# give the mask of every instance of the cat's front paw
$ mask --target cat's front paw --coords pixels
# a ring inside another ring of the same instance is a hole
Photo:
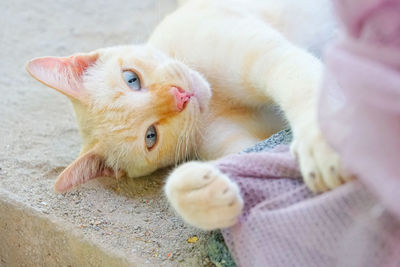
[[[298,160],[300,168],[304,181],[308,188],[314,192],[322,192],[333,189],[350,180],[351,178],[342,171],[340,159],[337,153],[333,151],[331,147],[327,144],[319,130],[313,130],[307,132],[302,135],[298,135],[293,141],[291,148],[292,152]]]
[[[197,162],[190,162],[182,165],[173,171],[167,180],[165,191],[170,203],[186,222],[192,225],[205,230],[209,230],[228,227],[234,225],[242,211],[243,203],[238,186],[212,164]]]

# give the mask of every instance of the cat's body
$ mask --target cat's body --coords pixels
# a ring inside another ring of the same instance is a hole
[[[333,22],[329,17],[330,1],[302,1],[300,6],[298,1],[290,0],[270,1],[256,0],[251,2],[242,0],[192,0],[164,20],[154,31],[148,43],[169,55],[183,62],[191,68],[200,72],[210,84],[213,95],[210,102],[209,116],[203,116],[203,140],[207,141],[198,145],[200,158],[209,160],[231,153],[238,152],[258,141],[265,139],[283,127],[283,123],[276,109],[271,105],[275,99],[266,91],[268,80],[262,81],[262,76],[269,76],[268,71],[286,59],[279,57],[280,49],[288,51],[286,47],[294,44],[307,50],[317,53],[333,32],[332,26]],[[282,76],[286,77],[292,70],[288,68],[282,72]],[[297,85],[287,89],[300,92]],[[312,20],[304,21],[312,16]],[[305,102],[300,97],[299,101]]]
[[[328,1],[314,0],[301,1],[287,0],[274,1],[216,0],[191,0],[165,19],[156,29],[147,44],[139,46],[114,47],[67,58],[47,58],[35,59],[28,64],[28,71],[39,80],[69,96],[73,101],[84,144],[81,156],[62,173],[56,183],[56,191],[65,191],[73,186],[102,175],[111,175],[120,170],[132,177],[148,174],[157,169],[191,157],[209,160],[242,150],[269,136],[284,126],[275,106],[279,105],[294,132],[293,152],[298,156],[301,169],[307,184],[312,190],[323,191],[340,185],[346,177],[341,176],[339,159],[324,142],[317,125],[316,110],[316,93],[322,74],[322,66],[318,59],[304,49],[318,53],[321,43],[328,39],[332,31],[325,35],[326,27],[312,20],[305,22],[312,10],[319,10],[318,16],[329,10]],[[166,193],[171,203],[187,222],[202,228],[209,229],[232,225],[241,211],[242,201],[236,185],[209,163],[184,163],[169,176],[166,186]]]

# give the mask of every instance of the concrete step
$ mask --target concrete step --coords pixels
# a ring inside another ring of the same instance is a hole
[[[163,174],[149,178],[136,181],[127,180],[113,183],[106,178],[98,182],[93,182],[70,193],[62,195],[57,195],[51,192],[51,181],[47,180],[50,187],[40,194],[38,189],[45,186],[33,186],[29,189],[22,190],[26,195],[19,195],[0,187],[0,238],[4,241],[0,243],[0,252],[1,266],[190,266],[210,265],[206,249],[209,233],[199,231],[184,224],[169,208],[164,197],[159,192]],[[190,244],[187,239],[197,235],[198,241]],[[129,198],[126,194],[133,194]],[[133,191],[129,186],[135,187]]]

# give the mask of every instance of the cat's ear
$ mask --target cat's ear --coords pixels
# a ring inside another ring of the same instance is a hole
[[[80,54],[67,57],[49,57],[37,58],[29,61],[26,67],[27,71],[36,79],[46,85],[70,97],[81,101],[82,102],[86,102],[87,94],[82,83],[82,76],[85,70],[96,62],[98,58],[98,53],[91,53],[89,54]]]
[[[115,176],[114,170],[111,168],[106,166],[104,158],[95,151],[95,148],[87,152],[79,157],[64,170],[59,176],[55,183],[54,190],[59,193],[62,193],[67,191],[78,185],[82,184],[88,181],[99,177],[108,176]],[[120,171],[117,175],[121,175]]]

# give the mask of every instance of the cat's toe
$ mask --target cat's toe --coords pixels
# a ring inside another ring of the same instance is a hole
[[[238,186],[211,164],[198,162],[191,162],[183,165],[172,172],[167,181],[165,188],[166,194],[171,204],[186,222],[197,227],[208,230],[228,227],[235,224],[241,212],[243,205]]]
[[[317,163],[317,165],[321,172],[324,182],[330,190],[339,186],[344,182],[341,175],[341,165],[339,156],[324,142],[322,142],[315,148],[316,152],[314,158]]]
[[[292,145],[292,150],[296,156],[297,155],[301,172],[305,183],[312,192],[324,192],[328,190],[333,189],[351,179],[342,173],[341,165],[339,156],[332,150],[321,136],[317,136],[313,138],[304,138],[296,140]]]

